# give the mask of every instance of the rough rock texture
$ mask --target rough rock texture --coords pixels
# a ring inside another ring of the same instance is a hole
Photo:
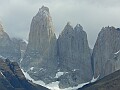
[[[102,28],[101,32],[99,34],[93,50],[92,59],[92,63],[94,71],[94,76],[95,78],[99,76],[101,78],[102,78],[107,75],[119,69],[120,69],[120,58],[119,60],[120,56],[120,30],[118,27],[117,29],[113,27],[108,27],[110,26],[103,28]]]
[[[22,59],[24,55],[27,47],[28,42],[24,40],[20,40],[19,42],[21,53],[21,57]]]
[[[60,82],[60,88],[66,88],[70,86],[77,86],[78,84],[87,82],[91,80],[92,78],[92,74],[91,57],[90,48],[89,48],[87,39],[87,35],[80,24],[76,25],[76,26],[73,30],[73,27],[69,24],[71,23],[67,23],[67,24],[62,32],[59,37],[57,43],[58,47],[59,63],[60,71],[64,72],[68,72],[59,78]]]
[[[22,39],[18,38],[13,38],[11,39],[14,44],[14,47],[18,49],[19,51],[20,54],[21,52],[21,59],[22,59],[25,53],[27,46],[28,42]],[[20,60],[18,63],[20,63],[22,61]]]
[[[0,90],[48,90],[48,89],[38,85],[34,84],[31,82],[26,80],[24,75],[21,70],[19,66],[16,62],[10,62],[10,60],[6,59],[4,59],[0,58]]]
[[[77,90],[120,90],[120,70],[119,70],[115,72],[109,75],[108,75],[101,79],[93,83],[91,83],[87,85],[86,85],[80,89]]]
[[[38,13],[34,16],[32,20],[30,29],[28,45],[25,54],[23,58],[22,65],[22,66],[35,80],[42,80],[46,83],[48,83],[50,79],[52,79],[54,77],[57,70],[57,56],[56,41],[56,37],[55,35],[53,26],[51,17],[48,8],[43,6],[44,7],[40,8]],[[31,71],[30,68],[33,68]]]
[[[21,56],[20,49],[10,38],[6,32],[5,33],[1,24],[0,25],[0,55],[13,61],[17,61],[18,62]]]

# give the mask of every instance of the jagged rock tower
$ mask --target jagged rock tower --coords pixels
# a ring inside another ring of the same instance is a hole
[[[0,56],[2,56],[2,57],[10,59],[11,61],[15,61],[19,62],[21,55],[20,48],[18,47],[16,47],[15,43],[12,41],[8,35],[3,29],[2,25],[0,23]]]
[[[39,10],[39,12],[34,16],[32,20],[30,29],[28,45],[24,56],[23,58],[22,65],[23,68],[28,71],[28,72],[35,80],[39,80],[39,79],[44,81],[44,82],[48,83],[50,79],[52,79],[54,77],[57,70],[57,56],[56,37],[54,31],[54,29],[51,16],[50,17],[49,9],[46,7],[42,6]]]
[[[99,78],[102,78],[107,75],[119,69],[120,69],[120,30],[119,28],[111,27],[107,26],[109,27],[102,28],[102,29],[99,34],[93,50],[92,59],[93,66],[94,72],[94,76],[95,78],[99,76]]]
[[[60,88],[65,88],[71,86],[75,86],[81,83],[84,83],[90,81],[92,78],[92,74],[91,57],[90,50],[87,39],[87,35],[85,31],[83,31],[83,29],[81,25],[79,24],[75,26],[77,27],[73,28],[70,24],[71,23],[67,23],[67,24],[62,32],[59,36],[57,45],[58,45],[59,64],[60,70],[63,72],[67,72],[65,73],[64,74],[64,75],[60,77]]]

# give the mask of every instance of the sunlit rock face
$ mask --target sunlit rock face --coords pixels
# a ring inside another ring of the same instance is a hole
[[[47,83],[51,81],[54,76],[55,78],[55,74],[57,71],[57,54],[56,37],[54,31],[53,25],[52,23],[52,19],[50,15],[49,10],[48,8],[43,6],[43,7],[40,8],[38,12],[33,18],[32,20],[30,29],[28,45],[25,54],[23,58],[22,65],[23,68],[28,71],[29,74],[36,80],[42,80]],[[32,67],[32,70],[29,69]]]
[[[67,23],[67,24],[62,32],[59,36],[57,44],[58,46],[59,63],[59,67],[62,72],[68,72],[59,78],[60,80],[60,88],[65,88],[71,86],[77,86],[78,84],[87,82],[91,80],[92,78],[92,71],[91,60],[91,56],[90,49],[88,45],[87,36],[86,32],[84,31],[83,30],[82,26],[79,24],[75,26],[77,27],[73,28],[70,24],[71,23]]]
[[[11,60],[11,61],[15,61],[19,62],[19,61],[21,57],[20,48],[17,46],[16,45],[10,38],[8,35],[3,29],[2,25],[0,23],[0,55]]]
[[[120,69],[120,30],[119,28],[111,27],[107,26],[109,27],[102,28],[102,29],[99,34],[93,50],[92,59],[92,63],[94,71],[94,77],[98,77],[99,76],[101,78],[119,69]]]

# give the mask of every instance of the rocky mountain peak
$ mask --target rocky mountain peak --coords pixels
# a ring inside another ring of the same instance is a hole
[[[9,39],[10,39],[7,33],[5,32],[4,31],[2,24],[0,22],[0,39],[4,40]],[[2,42],[2,41],[1,40],[1,42]]]
[[[39,10],[39,12],[48,12],[49,14],[49,8],[44,6],[42,6]]]
[[[0,33],[4,32],[2,24],[0,24]]]
[[[47,18],[48,18],[52,19],[51,18],[49,11],[49,8],[44,6],[43,5],[40,9],[39,7],[39,10],[35,17],[33,18],[36,18],[39,20]],[[39,18],[40,19],[38,19],[38,18]]]
[[[102,30],[116,30],[116,28],[112,26],[106,26],[108,27],[103,27]]]
[[[15,61],[19,61],[19,60],[21,56],[19,47],[16,45],[15,44],[11,39],[8,34],[4,31],[2,24],[0,24],[0,55],[11,60]]]
[[[77,30],[83,30],[83,27],[79,24],[77,24],[74,29]]]
[[[62,35],[59,35],[57,42],[58,47],[59,61],[59,66],[61,71],[64,72],[68,72],[68,73],[63,75],[60,79],[60,85],[59,83],[60,88],[66,88],[70,86],[72,86],[89,81],[92,77],[91,59],[90,49],[89,48],[87,38],[87,34],[82,30],[82,26],[81,25],[77,25],[74,30],[73,28],[68,22],[67,24],[61,34]],[[76,80],[72,78],[73,76],[77,79]],[[84,67],[84,72],[83,70]],[[69,81],[70,80],[72,81]],[[77,80],[79,81],[76,81]]]
[[[56,38],[53,26],[52,19],[50,15],[49,10],[47,7],[43,6],[39,9],[39,11],[36,16],[33,17],[31,24],[29,36],[29,39],[26,51],[24,56],[23,57],[23,61],[21,62],[22,64],[21,66],[25,68],[23,69],[29,70],[29,68],[34,67],[35,67],[34,70],[27,72],[32,76],[34,77],[32,78],[39,80],[39,79],[44,81],[47,83],[48,83],[46,79],[45,81],[46,78],[48,79],[55,76],[55,75],[57,71],[56,68],[57,70],[57,59],[56,55],[57,51],[56,46]],[[34,73],[34,71],[35,70],[38,72]],[[43,77],[41,79],[41,76],[45,76]],[[38,68],[40,69],[42,70],[38,70]],[[30,74],[31,73],[33,74]]]
[[[66,22],[68,23],[66,24],[71,26],[71,22]]]
[[[73,27],[71,26],[70,22],[67,22],[67,23],[62,32],[61,35],[63,34],[67,34],[72,32],[73,31]]]
[[[115,54],[118,53],[120,49],[120,32],[118,27],[118,29],[112,26],[110,28],[109,26],[107,27],[102,28],[102,29],[99,34],[93,50],[92,59],[92,60],[94,63],[94,77],[96,77],[101,76],[98,78],[102,78],[107,75],[119,69],[120,69],[119,64],[120,66],[120,62],[118,58],[120,58],[118,57],[120,56]]]
[[[35,23],[38,28],[39,27],[39,33],[41,31],[42,33],[44,29],[45,33],[46,31],[49,36],[51,35],[49,34],[53,34],[54,36],[54,29],[51,16],[49,12],[49,8],[44,6],[42,6],[39,10],[37,14],[33,17],[31,25],[31,28],[33,31],[32,26],[33,28],[33,26]],[[37,28],[35,29],[34,30],[36,30],[37,30]],[[38,31],[36,31],[36,32],[37,32]]]

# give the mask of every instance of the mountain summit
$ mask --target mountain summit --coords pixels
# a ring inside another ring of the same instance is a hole
[[[69,22],[67,24],[64,29],[59,36],[57,40],[56,38],[52,21],[52,19],[50,15],[49,10],[47,7],[42,6],[39,10],[37,14],[33,17],[31,24],[29,36],[29,39],[27,47],[25,54],[23,58],[22,65],[21,65],[30,75],[33,79],[37,80],[41,80],[47,84],[49,83],[58,81],[59,83],[59,87],[62,88],[66,88],[72,86],[76,86],[79,84],[87,82],[91,80],[92,79],[92,75],[91,58],[90,49],[88,45],[87,36],[86,32],[84,31],[82,26],[79,24],[78,23],[74,29]],[[63,74],[59,76],[56,75],[62,72]]]
[[[0,23],[0,55],[3,57],[10,59],[10,60],[19,62],[19,60],[21,56],[20,48],[15,46],[15,43],[11,40],[9,36],[3,29],[2,25]]]
[[[24,56],[23,59],[22,64],[22,68],[23,66],[25,70],[29,71],[28,73],[36,80],[41,80],[47,83],[50,82],[48,81],[54,77],[55,77],[55,73],[57,72],[57,58],[56,53],[57,55],[56,42],[56,38],[53,25],[51,16],[50,15],[49,10],[48,8],[43,6],[44,7],[41,7],[36,15],[37,16],[34,16],[32,20],[30,29],[28,45]],[[33,67],[33,69],[31,70],[29,69]]]
[[[44,6],[43,6],[39,9],[39,13],[43,12],[46,13],[44,12],[49,13],[49,8]]]
[[[94,70],[94,76],[95,78],[99,76],[99,78],[102,78],[107,75],[115,71],[120,69],[120,59],[119,61],[120,55],[120,32],[119,28],[111,27],[107,26],[109,27],[106,27],[102,28],[102,29],[99,34],[93,50],[92,59]]]
[[[74,29],[68,22],[67,24],[62,32],[59,36],[57,43],[58,47],[59,63],[60,70],[63,72],[68,72],[66,73],[62,76],[60,78],[60,88],[66,88],[71,86],[75,86],[81,83],[84,83],[90,81],[92,77],[92,73],[91,58],[90,50],[88,45],[87,36],[86,32],[84,31],[83,30],[82,26],[79,24],[78,23]]]
[[[3,32],[3,27],[1,23],[0,24],[0,32]]]

